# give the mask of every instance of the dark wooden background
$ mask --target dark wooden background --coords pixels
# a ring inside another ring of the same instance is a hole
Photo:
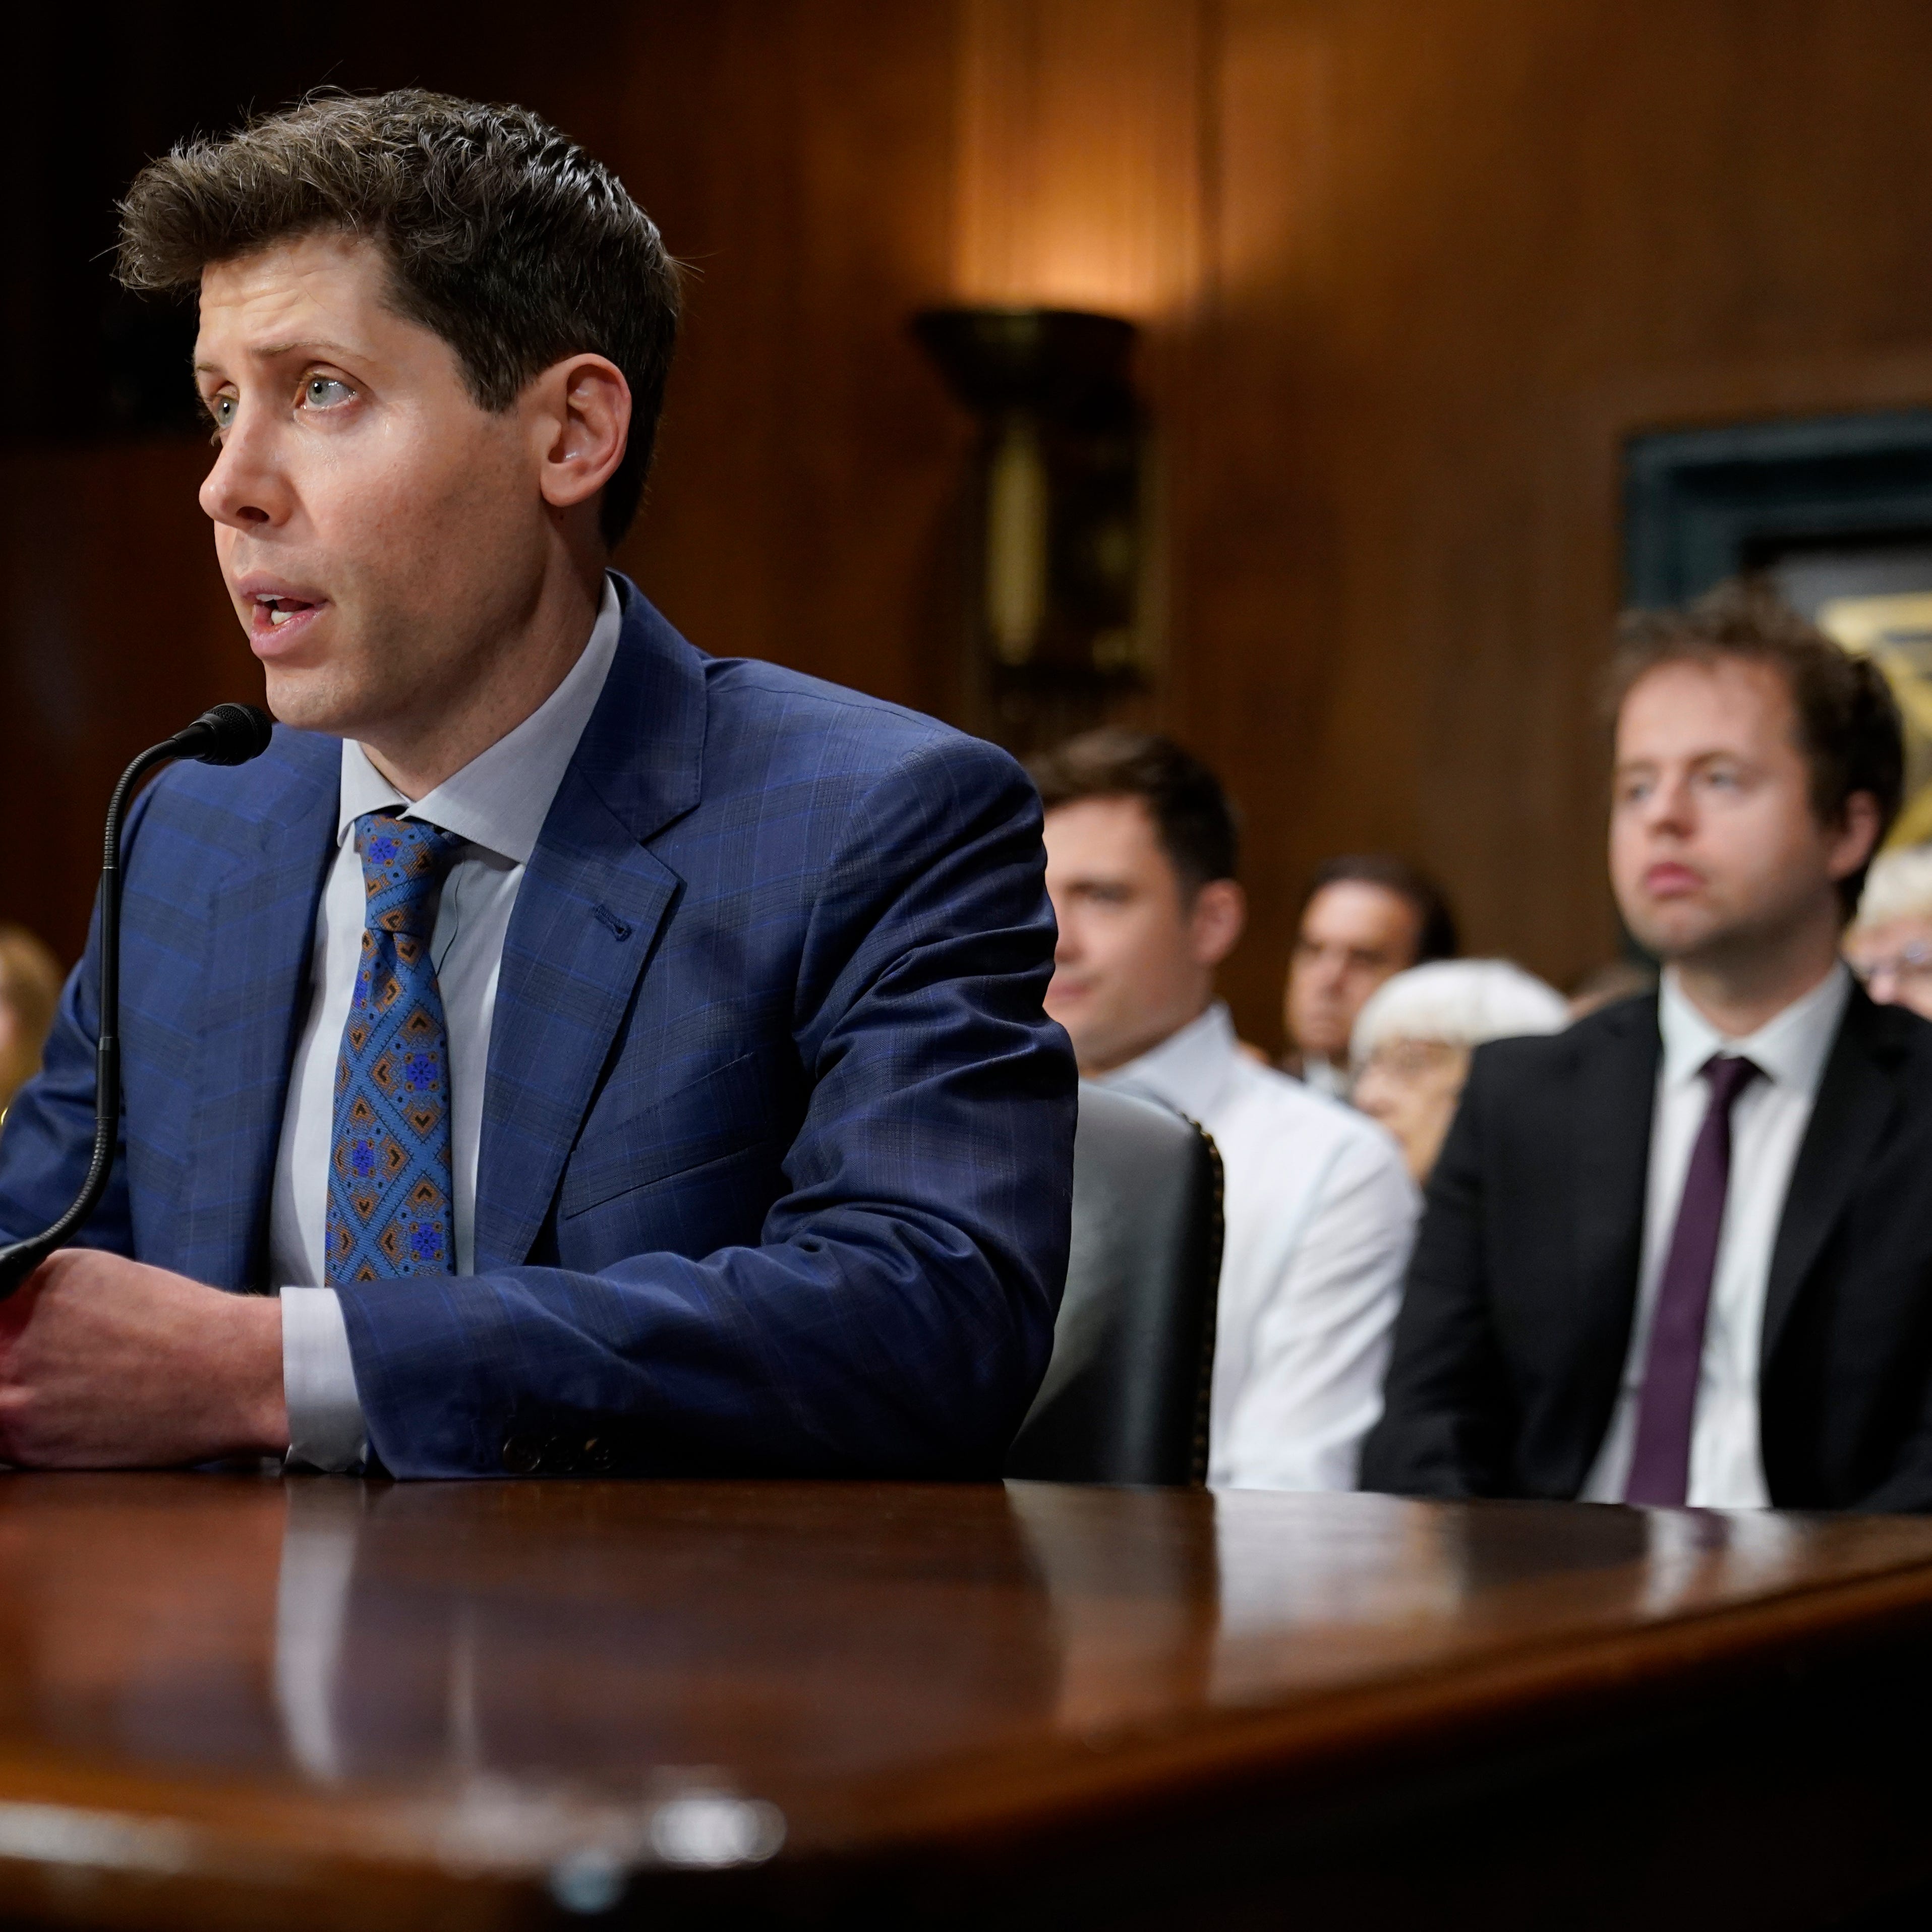
[[[1618,451],[1635,428],[1932,402],[1932,11],[1919,0],[724,0],[400,8],[353,1],[326,20],[268,6],[232,27],[188,6],[28,10],[10,114],[0,488],[0,807],[8,822],[0,906],[72,953],[84,930],[100,806],[121,759],[214,696],[253,696],[256,675],[224,605],[193,487],[206,454],[150,398],[108,383],[117,321],[94,259],[111,236],[111,198],[146,152],[319,82],[426,84],[529,102],[614,164],[697,274],[653,494],[620,560],[700,645],[767,656],[928,709],[949,702],[950,518],[970,434],[904,332],[915,308],[948,298],[1048,298],[1131,313],[1149,330],[1143,371],[1163,443],[1168,658],[1145,706],[1220,766],[1246,812],[1254,926],[1227,974],[1244,1029],[1270,1042],[1294,896],[1310,867],[1337,848],[1396,845],[1438,869],[1460,902],[1471,943],[1565,980],[1610,949],[1593,684],[1618,589]]]

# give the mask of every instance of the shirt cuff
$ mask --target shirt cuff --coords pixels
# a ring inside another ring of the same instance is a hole
[[[286,1287],[280,1291],[282,1318],[284,1394],[290,1438],[286,1465],[328,1473],[358,1473],[367,1460],[367,1430],[339,1297],[332,1288]]]

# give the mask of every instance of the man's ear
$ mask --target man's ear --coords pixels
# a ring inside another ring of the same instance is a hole
[[[1231,878],[1208,881],[1198,890],[1189,920],[1190,952],[1195,964],[1210,968],[1218,965],[1232,950],[1244,928],[1246,917],[1245,892],[1238,883]]]
[[[632,403],[627,381],[616,365],[604,356],[586,352],[566,358],[542,373],[525,392],[524,403],[538,446],[540,489],[546,502],[559,509],[572,508],[592,500],[618,468],[626,450]]]
[[[1828,870],[1834,882],[1846,878],[1870,862],[1875,850],[1881,826],[1880,808],[1876,796],[1869,791],[1852,792],[1846,798],[1828,861]]]

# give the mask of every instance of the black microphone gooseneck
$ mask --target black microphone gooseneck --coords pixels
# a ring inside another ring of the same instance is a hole
[[[212,708],[170,740],[144,751],[124,770],[112,794],[105,823],[104,861],[100,889],[98,1031],[94,1139],[88,1172],[76,1198],[57,1221],[42,1232],[0,1249],[0,1299],[4,1299],[46,1258],[70,1239],[94,1211],[108,1184],[118,1144],[121,1103],[118,1029],[118,955],[122,884],[119,855],[122,821],[134,787],[156,765],[181,758],[226,766],[248,762],[268,748],[273,724],[267,713],[252,706],[224,703]]]

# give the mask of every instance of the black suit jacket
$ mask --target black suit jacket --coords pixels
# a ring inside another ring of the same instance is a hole
[[[1414,1495],[1574,1498],[1586,1480],[1610,1421],[1630,1340],[1636,1300],[1660,1035],[1654,996],[1611,1006],[1554,1036],[1502,1041],[1480,1048],[1433,1177],[1395,1336],[1384,1414],[1364,1448],[1363,1486]],[[1772,1502],[1784,1508],[1932,1509],[1932,1025],[1900,1008],[1876,1006],[1855,988],[1829,1056],[1780,1221],[1766,1305],[1760,1371],[1760,1443]]]

